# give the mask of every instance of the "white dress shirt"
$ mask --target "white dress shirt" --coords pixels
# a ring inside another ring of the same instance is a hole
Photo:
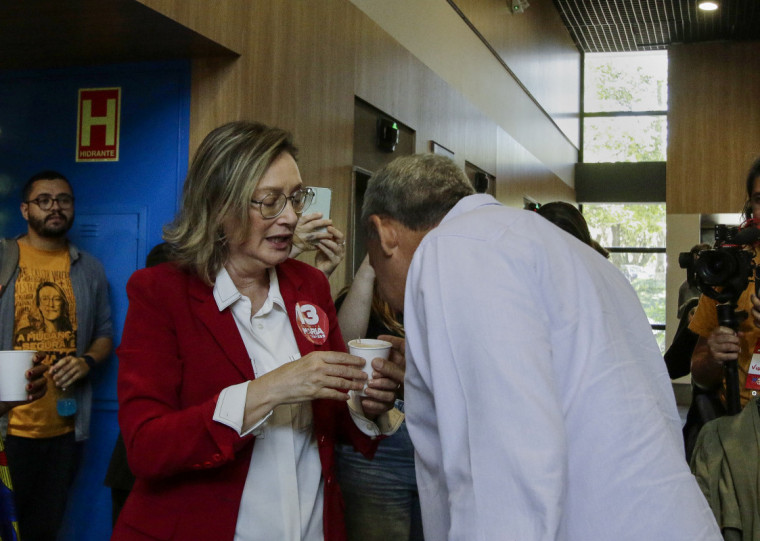
[[[242,496],[236,527],[235,541],[299,541],[323,540],[323,482],[317,444],[313,432],[311,402],[280,405],[246,431],[242,429],[248,382],[225,388],[220,394],[213,419],[234,429],[242,436],[252,433],[257,436]],[[267,299],[259,311],[251,317],[251,301],[237,290],[225,268],[217,274],[213,292],[219,311],[230,308],[257,377],[301,357],[279,288],[278,278],[274,268],[269,271],[270,285]],[[394,433],[404,416],[393,410],[379,417],[375,424],[359,412],[349,409],[359,430],[370,436]]]
[[[679,417],[664,362],[636,294],[621,273],[598,253],[535,213],[504,207],[488,195],[472,195],[461,200],[417,248],[407,278],[404,318],[408,351],[405,390],[407,426],[416,451],[416,467],[426,540],[625,541],[722,540],[714,518],[685,462]]]

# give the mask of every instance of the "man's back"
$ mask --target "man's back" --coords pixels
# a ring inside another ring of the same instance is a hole
[[[417,249],[407,279],[405,322],[407,337],[406,407],[409,430],[418,455],[418,479],[426,537],[433,539],[601,539],[721,539],[716,524],[683,458],[680,425],[664,363],[638,299],[624,277],[596,252],[533,213],[502,207],[487,195],[465,197]]]

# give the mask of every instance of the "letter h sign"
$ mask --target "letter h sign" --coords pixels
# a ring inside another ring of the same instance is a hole
[[[78,114],[77,145],[76,162],[93,161],[97,162],[108,161],[119,161],[119,151],[121,88],[79,89]]]

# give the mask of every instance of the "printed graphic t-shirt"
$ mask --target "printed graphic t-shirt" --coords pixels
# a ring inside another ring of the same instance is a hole
[[[14,349],[35,350],[48,353],[43,363],[51,365],[64,356],[75,354],[77,325],[75,300],[69,273],[70,262],[68,249],[51,252],[36,249],[20,241],[19,246],[19,273],[15,287]],[[58,400],[66,394],[55,386],[49,373],[47,391],[42,398],[30,404],[14,408],[9,415],[8,433],[15,436],[34,438],[45,438],[58,436],[74,430],[74,416],[62,417],[57,410]]]

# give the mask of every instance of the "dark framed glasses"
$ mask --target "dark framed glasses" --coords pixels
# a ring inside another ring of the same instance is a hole
[[[289,199],[295,213],[300,214],[310,205],[314,197],[314,192],[309,188],[303,188],[288,196],[283,193],[268,193],[262,200],[258,201],[252,199],[250,203],[254,206],[258,205],[258,209],[264,219],[273,219],[280,215],[286,206]]]
[[[41,210],[46,211],[53,208],[54,203],[58,203],[60,209],[66,210],[72,208],[74,201],[74,196],[67,194],[62,194],[56,197],[45,194],[43,194],[32,200],[25,201],[26,204],[32,203],[36,204]]]

